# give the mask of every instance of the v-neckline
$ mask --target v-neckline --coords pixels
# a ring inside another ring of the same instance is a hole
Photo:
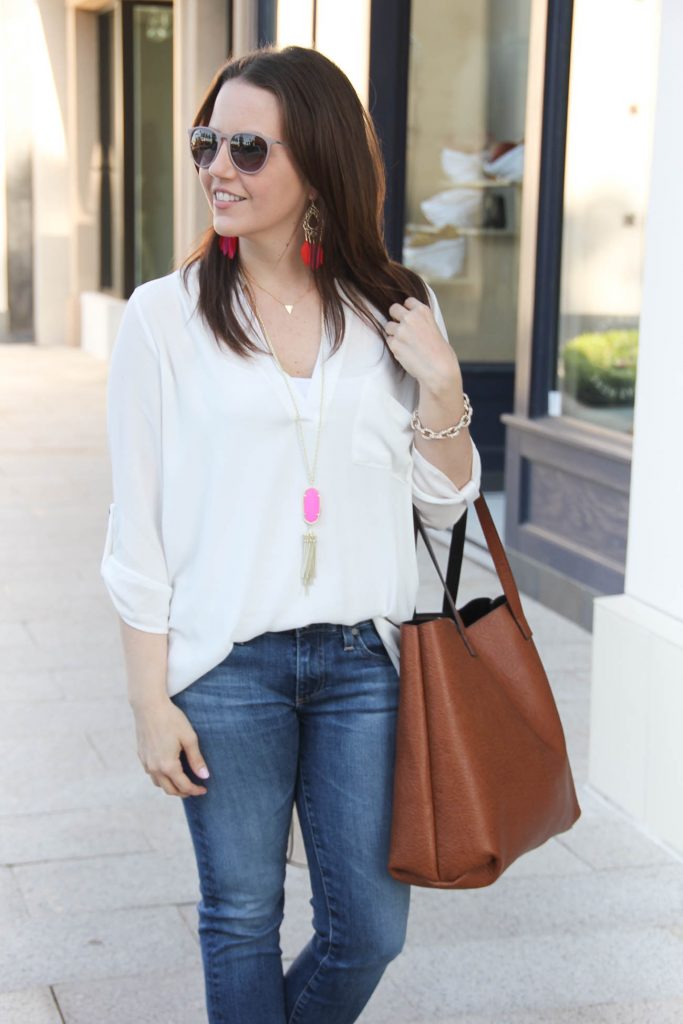
[[[309,383],[305,395],[298,389],[294,395],[302,421],[317,421],[320,410],[320,378],[322,370],[322,358],[325,357],[325,386],[323,418],[327,415],[341,369],[342,358],[346,348],[346,338],[333,356],[329,357],[330,345],[327,328],[323,324],[317,357],[312,376],[307,379]],[[280,370],[269,348],[264,348],[265,341],[259,328],[258,323],[252,312],[249,318],[248,326],[255,331],[259,345],[264,354],[255,356],[256,364],[259,368],[270,380],[285,408],[294,416],[294,405],[287,384],[282,376],[283,372],[289,379],[289,386],[296,390],[295,379],[292,375]]]

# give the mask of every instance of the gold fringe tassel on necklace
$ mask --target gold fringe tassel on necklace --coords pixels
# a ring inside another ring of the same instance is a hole
[[[314,532],[309,529],[303,536],[302,580],[305,586],[309,585],[315,577],[316,567],[316,546],[317,538]]]

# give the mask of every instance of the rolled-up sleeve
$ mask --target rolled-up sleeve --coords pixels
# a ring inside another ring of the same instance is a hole
[[[468,503],[473,503],[480,494],[481,478],[481,460],[479,452],[470,434],[472,453],[472,465],[470,479],[459,489],[444,472],[432,463],[413,445],[412,490],[413,502],[418,509],[425,525],[438,529],[445,529],[453,526],[465,512]],[[430,286],[426,285],[435,319],[446,343],[449,343],[445,322],[436,295]],[[417,403],[419,392],[419,383],[415,381],[414,399]]]
[[[162,467],[161,450],[161,408],[159,355],[150,332],[142,317],[134,291],[126,306],[112,353],[107,386],[107,436],[111,463],[113,500],[109,507],[105,542],[100,572],[117,613],[131,626],[151,633],[167,633],[172,588],[169,581],[161,534]]]

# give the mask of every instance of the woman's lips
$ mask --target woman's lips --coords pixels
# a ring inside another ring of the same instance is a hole
[[[221,209],[226,209],[231,207],[238,206],[244,199],[229,201],[220,200],[214,194],[213,199],[213,203],[216,208]]]

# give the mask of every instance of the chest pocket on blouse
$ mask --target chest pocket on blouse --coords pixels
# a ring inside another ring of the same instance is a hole
[[[412,463],[412,447],[414,435],[410,422],[412,411],[403,406],[386,388],[373,379],[366,383],[359,401],[352,433],[352,460],[358,464],[386,469],[405,481],[409,479]]]

